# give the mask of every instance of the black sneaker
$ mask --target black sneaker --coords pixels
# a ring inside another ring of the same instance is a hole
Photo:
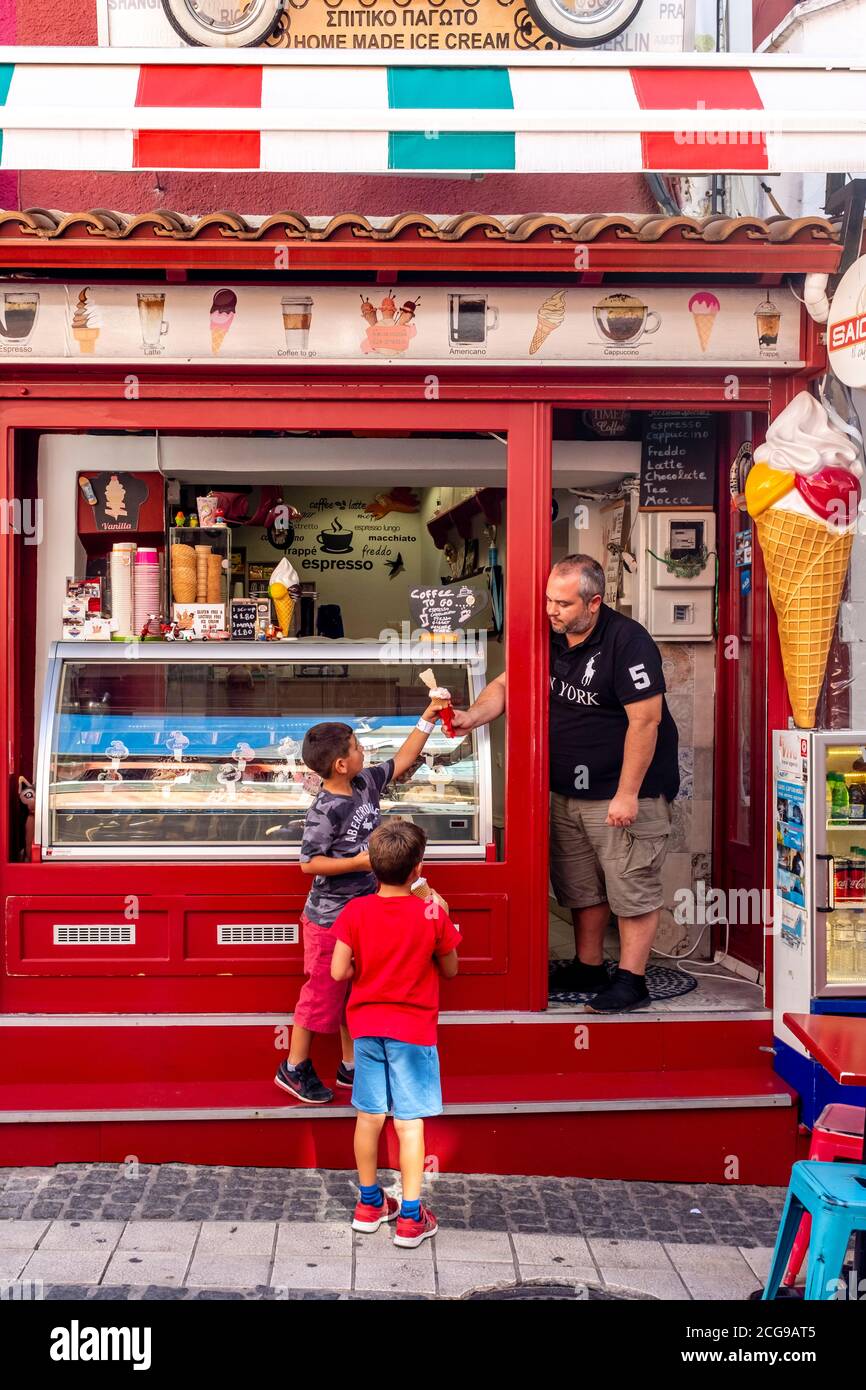
[[[549,974],[549,989],[551,993],[595,993],[606,988],[611,978],[605,965],[586,965],[576,957],[570,962],[551,963]]]
[[[290,1071],[286,1062],[281,1062],[274,1079],[276,1084],[301,1101],[315,1105],[323,1105],[333,1100],[333,1092],[323,1085],[315,1071],[312,1062],[308,1059],[297,1065],[294,1070]]]
[[[354,1067],[347,1068],[342,1059],[337,1070],[335,1083],[337,1087],[353,1088],[355,1071]]]
[[[593,996],[586,1006],[589,1011],[603,1014],[626,1012],[648,1007],[652,1001],[646,986],[645,976],[635,974],[618,968],[606,989]]]

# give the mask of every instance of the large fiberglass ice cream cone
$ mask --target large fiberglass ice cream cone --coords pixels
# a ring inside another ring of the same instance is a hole
[[[289,636],[296,603],[300,595],[300,582],[297,573],[286,558],[284,557],[274,569],[269,582],[269,595],[273,603],[278,624],[284,638]]]
[[[831,423],[826,410],[809,392],[801,392],[768,428],[766,442],[755,451],[755,463],[745,482],[746,507],[756,526],[778,624],[785,674],[795,722],[801,729],[813,726],[856,527],[863,468],[854,443]]]

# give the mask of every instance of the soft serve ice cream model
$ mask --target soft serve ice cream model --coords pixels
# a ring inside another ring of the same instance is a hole
[[[268,593],[273,602],[278,624],[283,636],[288,637],[290,632],[296,603],[301,593],[300,581],[296,571],[285,556],[275,568],[270,578]]]
[[[859,478],[864,472],[854,442],[831,423],[824,405],[807,392],[800,392],[768,428],[765,442],[755,452],[755,462],[745,482],[746,507],[756,526],[778,622],[783,662],[795,723],[803,729],[813,726],[856,527],[861,493]]]

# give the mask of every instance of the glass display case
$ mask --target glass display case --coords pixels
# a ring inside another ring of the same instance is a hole
[[[825,930],[817,941],[816,994],[866,995],[866,745],[866,734],[846,732],[839,734],[815,735],[817,758],[815,789],[816,850],[826,866],[826,904],[821,914],[825,916]]]
[[[39,739],[37,775],[36,838],[44,860],[297,859],[305,815],[319,781],[302,763],[302,743],[308,727],[325,719],[349,723],[364,748],[368,766],[391,757],[413,728],[429,697],[418,675],[431,662],[387,659],[377,643],[298,641],[290,643],[163,643],[128,645],[54,643],[50,654]],[[418,764],[384,791],[382,813],[411,819],[428,833],[428,859],[483,859],[491,837],[491,774],[488,729],[448,738],[438,723]],[[483,658],[456,653],[435,661],[436,678],[449,689],[458,708],[470,705],[485,683]]]

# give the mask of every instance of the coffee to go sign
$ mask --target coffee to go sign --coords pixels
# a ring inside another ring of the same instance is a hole
[[[866,386],[866,257],[862,257],[847,270],[833,297],[827,332],[827,342],[830,365],[836,376],[846,385],[857,388]]]
[[[631,51],[682,51],[686,0],[161,0],[164,16],[175,33],[189,44],[224,48],[262,45],[291,48],[465,50],[548,50],[563,47],[592,47],[608,44]],[[109,2],[109,41],[115,45],[155,42],[151,18],[146,36],[137,29],[143,7]]]

